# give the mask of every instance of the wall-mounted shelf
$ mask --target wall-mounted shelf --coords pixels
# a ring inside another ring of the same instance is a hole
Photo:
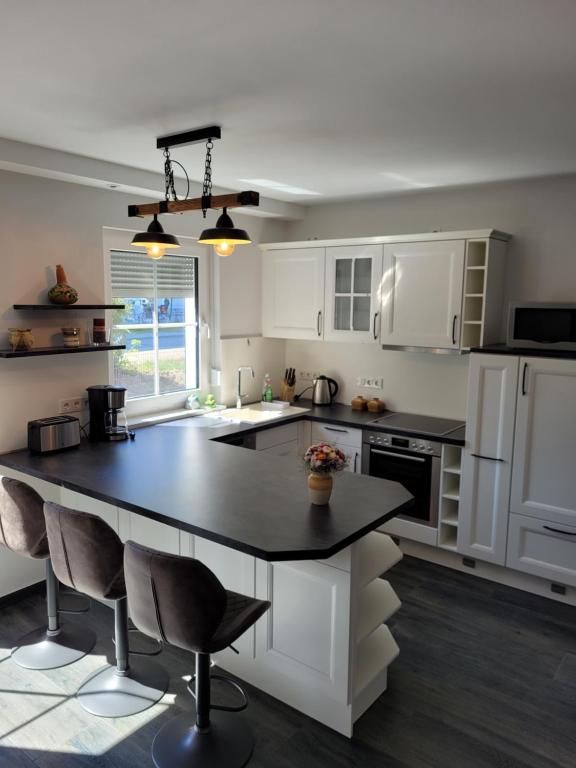
[[[80,310],[96,310],[119,309],[124,309],[126,305],[116,304],[74,304],[70,305],[48,304],[14,304],[12,308],[16,310],[33,311],[50,311],[61,310],[65,311]]]
[[[40,347],[29,350],[19,350],[13,351],[9,349],[0,350],[0,358],[17,358],[77,353],[90,352],[99,352],[126,349],[125,345],[104,345],[98,346],[86,345],[82,345],[77,347]]]

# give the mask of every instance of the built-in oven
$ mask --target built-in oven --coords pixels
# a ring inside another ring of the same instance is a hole
[[[365,432],[363,437],[362,468],[363,473],[402,484],[414,497],[414,504],[407,514],[397,516],[408,521],[436,529],[438,518],[441,444],[428,440],[379,432]]]

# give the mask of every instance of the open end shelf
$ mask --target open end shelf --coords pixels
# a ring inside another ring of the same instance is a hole
[[[64,311],[83,310],[97,310],[120,309],[125,309],[125,305],[115,304],[73,304],[69,305],[49,304],[40,304],[36,305],[32,304],[14,304],[12,308],[16,310],[35,311],[53,311],[60,310]]]
[[[77,353],[90,352],[99,352],[126,349],[125,345],[104,345],[98,346],[86,345],[82,345],[77,347],[40,347],[29,350],[19,350],[13,351],[9,349],[0,350],[0,358],[17,358]]]

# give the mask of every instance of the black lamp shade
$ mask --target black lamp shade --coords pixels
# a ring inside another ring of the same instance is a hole
[[[217,221],[215,227],[203,230],[198,240],[199,244],[216,245],[224,241],[232,245],[250,244],[252,242],[246,230],[235,227],[231,218],[227,213],[226,208]]]
[[[164,232],[163,228],[155,214],[154,218],[150,224],[146,232],[137,233],[130,244],[135,245],[141,245],[145,247],[154,244],[167,248],[179,248],[180,244],[177,238],[173,235]]]

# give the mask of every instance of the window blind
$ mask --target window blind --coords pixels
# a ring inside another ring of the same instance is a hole
[[[112,298],[133,297],[169,297],[192,298],[196,296],[197,274],[197,258],[193,257],[168,254],[158,261],[151,260],[144,254],[132,251],[121,251],[113,250],[111,254],[111,276]]]

